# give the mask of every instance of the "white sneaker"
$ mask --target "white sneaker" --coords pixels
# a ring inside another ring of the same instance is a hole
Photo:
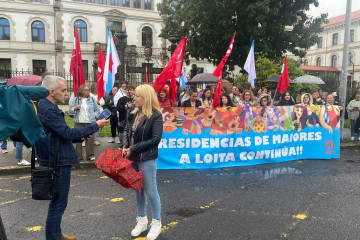
[[[109,143],[114,143],[115,141],[115,140],[111,138],[108,142]]]
[[[28,162],[28,161],[24,159],[18,162],[19,167],[20,166],[28,166],[32,164]]]
[[[360,135],[358,138],[359,142],[360,140]]]
[[[354,137],[351,137],[351,141],[354,141]]]
[[[1,149],[1,153],[8,153],[8,150],[6,149]]]
[[[147,240],[154,240],[158,237],[161,232],[161,226],[162,228],[161,221],[161,220],[152,219],[152,221],[150,225],[151,227],[149,233],[147,235]]]
[[[99,146],[101,144],[97,141],[94,141],[94,145]]]
[[[85,147],[86,145],[85,141],[82,142],[82,147]]]
[[[135,228],[131,231],[131,235],[134,237],[136,237],[138,236],[143,232],[147,230],[148,221],[147,216],[141,217],[138,216],[136,219],[137,224],[136,224]]]
[[[117,144],[120,144],[120,140],[119,141],[118,139]]]

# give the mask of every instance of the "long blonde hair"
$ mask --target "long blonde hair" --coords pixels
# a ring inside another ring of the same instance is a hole
[[[141,111],[140,109],[136,107],[132,112],[132,114],[136,114],[139,110],[149,119],[150,119],[153,113],[153,109],[157,109],[160,113],[160,106],[155,90],[150,85],[144,84],[137,87],[136,87],[135,91],[138,96],[143,98],[144,100],[144,104],[141,109]]]

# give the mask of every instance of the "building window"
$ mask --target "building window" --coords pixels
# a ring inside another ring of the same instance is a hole
[[[130,7],[130,0],[122,0],[122,6],[126,7]]]
[[[304,61],[304,65],[308,65],[308,59],[305,59]]]
[[[111,0],[111,5],[118,5],[118,0]]]
[[[354,30],[350,30],[350,36],[349,40],[350,42],[354,42]]]
[[[46,70],[46,61],[44,60],[33,60],[33,74],[35,75],[39,75],[41,76]]]
[[[0,18],[0,40],[10,40],[10,23],[7,19],[3,18]]]
[[[148,45],[152,46],[152,31],[150,27],[144,27],[142,30],[142,46],[144,46]]]
[[[151,9],[151,0],[145,0],[144,5],[145,3],[145,9]]]
[[[82,20],[77,20],[76,22],[75,20],[75,25],[76,25],[78,30],[79,40],[81,42],[87,42],[87,24]]]
[[[41,2],[41,0],[32,0],[32,2]]]
[[[334,33],[336,34],[333,34],[333,45],[338,45],[338,33]]]
[[[323,46],[323,37],[319,37],[318,40],[318,48],[322,48]]]
[[[45,42],[45,28],[44,24],[40,21],[34,21],[31,26],[32,30],[32,41],[35,42]]]
[[[353,65],[354,61],[353,63],[354,58],[353,60],[353,55],[350,51],[349,53],[348,61],[348,65]]]
[[[121,22],[113,21],[108,21],[108,27],[112,33],[113,37],[116,33],[118,33],[122,31],[122,24]]]
[[[88,60],[83,60],[82,62],[83,64],[84,76],[86,80],[90,79],[88,77]]]
[[[86,1],[91,3],[95,3],[95,0],[86,0]]]
[[[99,4],[107,4],[107,0],[99,0]]]
[[[141,0],[134,0],[134,7],[137,8],[141,8]]]
[[[11,78],[11,59],[6,59],[0,58],[0,78],[3,77],[4,79],[8,79]]]
[[[335,55],[333,55],[331,61],[331,65],[332,67],[336,67],[337,65],[337,56]]]
[[[318,57],[316,61],[316,66],[321,66],[321,57]]]

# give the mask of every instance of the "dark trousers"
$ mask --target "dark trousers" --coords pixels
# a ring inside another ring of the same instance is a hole
[[[118,119],[116,115],[113,115],[110,120],[111,130],[112,137],[114,138],[116,137],[116,133],[118,124]]]
[[[58,166],[58,174],[57,178],[58,186],[58,191],[53,199],[50,201],[46,223],[46,230],[45,228],[46,236],[46,240],[59,240],[62,235],[61,226],[62,217],[67,206],[68,200],[68,195],[70,186],[71,172],[71,166]]]
[[[93,136],[88,140],[86,141],[86,145],[85,150],[86,154],[85,158],[88,160],[92,157],[94,157],[94,136]],[[83,159],[82,142],[78,142],[80,143],[75,143],[75,149],[78,156],[79,160]],[[75,128],[79,128],[85,126],[90,125],[90,123],[75,123],[74,125]]]

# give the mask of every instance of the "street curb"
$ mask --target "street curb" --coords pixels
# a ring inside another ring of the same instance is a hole
[[[31,172],[31,167],[29,166],[9,166],[5,167],[0,167],[0,175],[7,175],[21,173],[26,173],[30,174]],[[95,162],[80,162],[79,164],[75,165],[73,165],[72,170],[79,169],[83,169],[96,168]]]

